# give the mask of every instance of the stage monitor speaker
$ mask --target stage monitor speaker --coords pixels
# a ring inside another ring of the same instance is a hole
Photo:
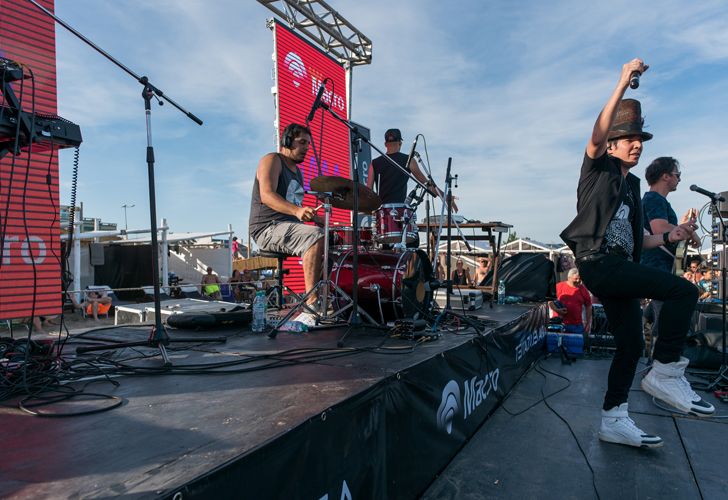
[[[360,183],[366,185],[367,181],[369,166],[372,160],[372,150],[370,145],[362,141],[361,142],[361,151],[358,152],[358,162],[360,178]],[[371,135],[370,129],[358,123],[352,122],[352,125],[356,127],[360,134],[367,139],[371,139]],[[370,220],[372,216],[364,214],[360,214],[358,224],[361,226],[370,226],[371,224]],[[354,140],[353,133],[350,133],[350,140]]]
[[[722,322],[722,314],[706,313],[700,313],[698,324],[698,330],[707,330],[722,331],[721,320]]]
[[[100,243],[92,243],[89,245],[90,261],[91,266],[103,266],[105,261],[104,258],[104,245]]]
[[[724,192],[719,193],[726,201],[722,202],[718,202],[718,208],[720,212],[723,217],[728,217],[728,191],[724,191]]]

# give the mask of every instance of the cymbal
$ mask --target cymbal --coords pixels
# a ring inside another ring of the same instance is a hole
[[[353,196],[354,184],[352,180],[336,176],[322,176],[312,179],[310,185],[311,189],[321,192],[330,192],[334,194],[331,203],[333,207],[350,210],[353,210]],[[378,195],[365,185],[360,183],[359,186],[359,212],[372,212],[381,206],[381,201]]]

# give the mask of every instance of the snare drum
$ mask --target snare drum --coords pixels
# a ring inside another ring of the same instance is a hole
[[[432,279],[432,269],[426,254],[420,250],[408,249],[401,253],[374,251],[362,251],[358,256],[358,305],[374,319],[387,321],[402,318],[413,318],[418,312],[420,317],[429,311],[433,293],[429,289],[429,284]],[[336,260],[331,271],[331,281],[351,297],[353,290],[353,253],[350,249]],[[334,307],[339,310],[348,304],[339,299],[334,301]]]
[[[353,226],[332,226],[330,230],[330,245],[333,251],[343,251],[352,249],[354,244],[354,235]],[[372,227],[358,227],[359,239],[360,247],[367,248],[373,245],[373,241]]]
[[[402,234],[405,229],[405,221],[408,221],[406,231],[406,243],[412,243],[416,241],[418,237],[418,232],[414,212],[407,204],[393,203],[391,204],[385,204],[375,211],[375,225],[374,238],[377,243],[384,244],[399,243],[402,239]]]

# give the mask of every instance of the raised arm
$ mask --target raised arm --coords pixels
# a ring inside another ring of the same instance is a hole
[[[620,102],[629,84],[630,77],[634,71],[642,73],[648,69],[641,59],[636,58],[631,61],[623,65],[621,74],[618,82],[609,99],[598,116],[594,126],[592,134],[586,148],[586,153],[590,158],[595,159],[603,155],[607,149],[609,132],[616,116]]]

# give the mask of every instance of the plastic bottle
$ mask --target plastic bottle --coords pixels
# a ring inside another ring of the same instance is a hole
[[[503,279],[499,280],[499,281],[497,293],[497,300],[498,304],[505,304],[506,293],[505,282]]]
[[[252,306],[253,316],[251,329],[255,333],[260,333],[264,331],[266,326],[267,304],[264,290],[257,290]]]

